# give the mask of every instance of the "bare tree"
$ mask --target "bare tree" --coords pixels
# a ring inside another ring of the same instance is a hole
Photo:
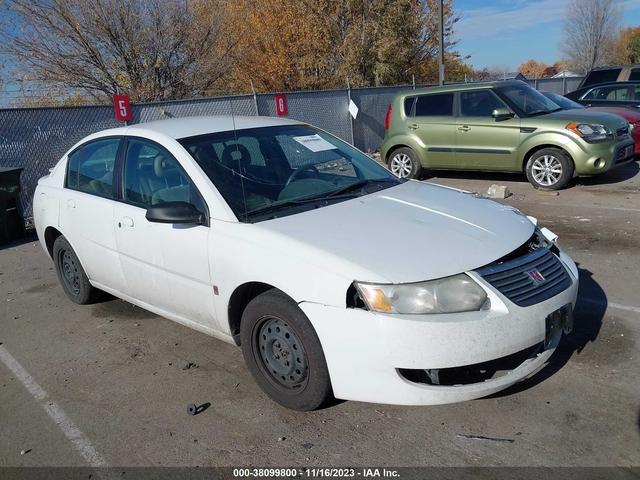
[[[565,25],[565,36],[562,50],[574,68],[586,73],[594,67],[605,65],[610,59],[613,42],[620,29],[621,10],[614,0],[572,0],[567,7]]]
[[[135,101],[147,101],[201,95],[213,88],[229,68],[229,59],[233,46],[233,35],[223,35],[225,0],[4,0],[4,21],[18,22],[11,28],[0,24],[0,36],[7,52],[15,58],[21,77],[26,80],[78,89],[98,99],[104,99],[119,91],[129,93]]]

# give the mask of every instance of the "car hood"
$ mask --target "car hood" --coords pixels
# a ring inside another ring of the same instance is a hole
[[[621,116],[631,123],[635,123],[640,121],[640,111],[634,109],[622,107],[608,106],[603,106],[601,107],[589,107],[589,110],[594,111],[615,114]]]
[[[535,228],[532,222],[512,207],[463,191],[416,181],[408,181],[400,185],[329,206],[255,224],[255,226],[278,236],[283,250],[287,251],[287,239],[293,245],[302,243],[314,251],[313,263],[323,263],[321,253],[327,253],[326,268],[354,269],[338,272],[351,278],[364,272],[370,272],[370,278],[353,278],[362,281],[386,281],[390,283],[414,282],[444,277],[475,269],[492,262],[516,249],[529,239]]]
[[[608,127],[613,131],[625,127],[627,123],[625,119],[615,114],[598,111],[594,111],[590,109],[581,109],[559,110],[559,111],[526,119],[533,124],[538,120],[552,120],[564,122],[602,124]]]

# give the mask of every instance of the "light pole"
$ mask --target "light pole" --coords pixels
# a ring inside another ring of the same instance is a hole
[[[439,85],[444,85],[445,72],[444,65],[444,6],[443,4],[444,0],[440,0],[439,3],[439,54],[438,67]]]

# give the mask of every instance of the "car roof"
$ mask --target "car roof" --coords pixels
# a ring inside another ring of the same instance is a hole
[[[133,135],[137,134],[144,135],[150,131],[155,132],[177,139],[212,133],[237,130],[285,125],[297,125],[305,123],[287,118],[281,118],[261,116],[241,116],[221,115],[219,116],[202,116],[171,118],[132,125],[103,131],[100,135]]]
[[[627,64],[623,65],[616,65],[606,66],[596,67],[592,69],[591,69],[589,73],[592,71],[598,71],[605,70],[620,69],[638,67],[640,67],[640,64]]]
[[[610,82],[606,82],[589,85],[586,87],[582,87],[585,88],[592,88],[606,86],[631,86],[640,84],[640,81],[612,81]]]
[[[475,89],[487,89],[512,85],[528,85],[527,83],[520,80],[506,80],[502,81],[483,82],[471,83],[467,83],[451,84],[440,86],[419,88],[402,92],[401,95],[408,96],[430,93],[445,93]]]

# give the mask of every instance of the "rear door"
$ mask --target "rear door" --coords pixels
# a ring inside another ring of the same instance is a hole
[[[509,107],[489,89],[463,91],[459,92],[459,115],[456,121],[456,157],[458,167],[462,169],[494,170],[499,171],[514,170],[516,162],[516,151],[519,143],[520,129],[520,119],[516,117],[498,120],[492,116],[494,109]]]
[[[429,168],[456,168],[455,151],[455,136],[454,93],[436,93],[417,96],[407,113],[407,124],[410,132],[417,136],[424,146]]]
[[[213,291],[209,261],[209,242],[210,228],[205,225],[178,225],[148,222],[145,215],[147,207],[164,202],[181,201],[192,204],[208,218],[208,209],[197,188],[171,153],[159,144],[143,138],[128,137],[126,141],[126,152],[123,157],[122,176],[122,201],[116,204],[114,212],[114,226],[120,263],[127,285],[127,293],[136,299],[193,323],[215,328]]]
[[[112,289],[120,291],[124,288],[124,280],[118,259],[113,221],[115,183],[114,182],[114,168],[121,143],[121,137],[108,137],[90,141],[79,147],[69,154],[67,162],[67,169],[59,219],[61,230],[78,256],[90,280]]]

